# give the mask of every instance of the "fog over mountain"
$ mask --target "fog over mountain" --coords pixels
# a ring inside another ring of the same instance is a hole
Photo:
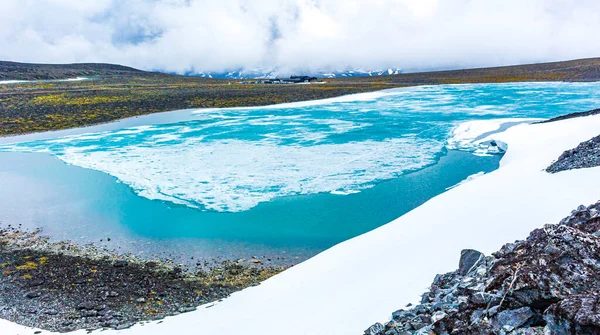
[[[68,62],[100,62],[117,63],[144,69],[182,73],[219,72],[262,69],[279,73],[401,68],[407,71],[516,64],[600,56],[600,2],[596,0],[327,0],[98,0],[92,1],[70,0],[3,0],[0,12],[0,59],[25,62],[63,63]]]

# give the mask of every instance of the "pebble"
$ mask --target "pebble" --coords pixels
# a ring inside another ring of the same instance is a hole
[[[76,308],[78,310],[90,310],[94,309],[95,305],[94,303],[90,302],[83,302],[79,304],[78,304]]]
[[[128,262],[123,260],[118,260],[113,263],[113,265],[114,267],[119,268],[124,267],[128,265]]]
[[[25,293],[24,297],[29,299],[33,299],[37,298],[41,296],[41,292],[37,291],[31,291],[26,293]]]

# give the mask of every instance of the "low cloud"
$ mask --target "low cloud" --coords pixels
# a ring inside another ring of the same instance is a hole
[[[600,56],[600,3],[596,0],[333,0],[227,0],[93,0],[3,0],[0,16],[0,59],[27,62],[59,63],[76,62],[105,62],[122,64],[144,69],[155,69],[179,73],[259,68],[278,68],[284,71],[305,70],[337,70],[349,67],[370,69],[394,67],[413,70],[488,66],[558,60]]]

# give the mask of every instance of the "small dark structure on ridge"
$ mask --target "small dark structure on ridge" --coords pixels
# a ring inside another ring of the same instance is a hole
[[[285,78],[281,79],[272,79],[266,80],[262,83],[267,84],[288,84],[307,83],[314,82],[318,80],[316,77],[306,76],[290,76],[289,80]]]

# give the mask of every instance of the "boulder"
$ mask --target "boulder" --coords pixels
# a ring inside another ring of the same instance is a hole
[[[463,276],[468,274],[468,273],[476,268],[485,262],[485,255],[478,251],[470,249],[466,249],[461,251],[461,255],[459,263],[458,273]]]
[[[385,330],[385,327],[380,323],[375,323],[367,329],[364,332],[365,335],[383,335]]]

